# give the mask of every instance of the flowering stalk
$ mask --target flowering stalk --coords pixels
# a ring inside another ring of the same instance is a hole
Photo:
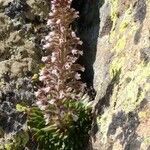
[[[49,14],[49,18],[46,24],[51,27],[51,31],[45,38],[45,44],[43,47],[46,52],[46,56],[42,57],[42,61],[45,63],[45,67],[40,71],[40,75],[39,80],[43,83],[43,87],[39,89],[35,94],[37,98],[37,104],[39,108],[43,111],[45,115],[46,123],[54,122],[58,124],[62,123],[62,119],[66,113],[69,113],[73,119],[77,119],[73,111],[69,110],[64,105],[65,102],[69,100],[79,100],[83,94],[86,85],[80,81],[81,77],[79,73],[80,71],[84,71],[84,67],[83,67],[76,63],[76,62],[81,54],[82,56],[83,52],[77,48],[79,47],[77,46],[82,45],[82,41],[78,38],[74,32],[71,27],[71,23],[78,17],[79,13],[74,10],[76,9],[71,8],[71,4],[72,0],[53,0],[51,3],[51,11]]]

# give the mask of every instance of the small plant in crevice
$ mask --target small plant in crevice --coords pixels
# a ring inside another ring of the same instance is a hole
[[[83,54],[82,50],[79,50],[78,47],[83,44],[72,29],[71,25],[74,20],[78,17],[79,13],[74,10],[71,6],[72,0],[53,0],[51,3],[51,10],[47,24],[51,28],[51,32],[45,37],[45,43],[43,47],[45,51],[45,56],[41,58],[45,65],[41,70],[39,79],[42,83],[42,87],[39,87],[35,93],[37,100],[36,105],[38,106],[27,111],[28,115],[28,125],[33,133],[33,138],[35,138],[38,143],[39,148],[45,150],[49,149],[52,150],[77,150],[82,149],[86,143],[88,139],[91,122],[92,118],[91,112],[85,90],[86,84],[81,81],[80,72],[84,71],[84,67],[76,63],[79,57]]]
[[[76,150],[83,149],[85,148],[89,138],[89,131],[91,127],[92,120],[91,113],[91,109],[87,107],[82,103],[78,102],[74,102],[71,100],[72,101],[68,101],[64,107],[68,107],[68,115],[66,112],[64,118],[61,118],[61,123],[58,127],[57,123],[53,122],[48,125],[46,125],[43,112],[38,108],[36,107],[33,108],[28,111],[29,116],[28,120],[28,126],[30,127],[33,134],[33,139],[35,139],[36,140],[38,144],[38,148],[42,150]],[[71,117],[71,113],[69,113],[69,110],[75,111],[75,113],[78,118],[75,118],[78,120],[73,120]]]

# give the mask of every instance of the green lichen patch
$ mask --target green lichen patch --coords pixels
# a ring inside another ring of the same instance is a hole
[[[118,53],[118,52],[122,51],[125,47],[126,43],[126,39],[125,35],[123,36],[118,40],[116,45],[113,50]]]
[[[13,136],[14,135],[10,135],[10,136],[5,143],[6,144],[1,144],[0,146],[0,150],[20,150],[24,149],[29,140],[29,136],[27,132],[24,131],[20,131],[20,132]]]
[[[116,22],[118,18],[118,0],[110,0],[111,6],[111,18],[113,22],[112,30],[114,30]]]
[[[140,112],[139,108],[145,99],[150,99],[146,97],[148,92],[149,94],[150,88],[149,80],[150,74],[149,49],[149,36],[148,32],[149,28],[149,13],[150,3],[147,1],[146,3],[147,11],[145,19],[142,26],[134,20],[135,6],[136,5],[135,1],[128,1],[129,5],[126,10],[124,9],[120,17],[115,14],[119,12],[118,3],[122,3],[119,1],[115,1],[111,0],[111,11],[113,11],[111,14],[111,18],[113,21],[113,27],[110,34],[109,38],[112,48],[110,51],[113,53],[113,57],[110,63],[109,68],[109,72],[110,76],[114,83],[113,89],[111,89],[112,93],[109,97],[109,106],[107,107],[102,115],[98,117],[97,121],[100,129],[102,143],[108,145],[109,139],[113,139],[114,144],[116,142],[116,137],[119,137],[119,135],[128,136],[130,140],[124,139],[124,143],[128,143],[128,145],[122,143],[121,144],[125,149],[125,145],[130,149],[132,149],[132,147],[129,143],[138,137],[131,136],[135,133],[136,136],[140,137],[140,142],[148,146],[149,142],[144,142],[149,140],[149,131],[146,126],[149,126],[149,113],[144,111]],[[134,37],[140,27],[141,31],[140,32],[140,39],[137,45],[134,41]],[[123,112],[123,114],[125,121],[118,119],[114,120],[114,114],[116,117],[119,112]],[[119,80],[114,81],[113,79],[119,72]],[[124,124],[127,129],[132,131],[132,135],[127,131],[125,134]],[[113,133],[107,134],[111,127]],[[135,125],[135,130],[129,125]],[[117,139],[117,140],[122,141],[123,139]],[[118,125],[116,128],[116,123]],[[141,148],[143,147],[141,143]],[[136,126],[134,123],[135,120]],[[144,134],[143,129],[145,132]]]
[[[117,72],[119,72],[119,70],[121,70],[125,62],[125,57],[116,58],[118,57],[114,58],[114,59],[110,67],[110,75],[112,79],[113,79]]]
[[[140,63],[142,64],[137,65],[136,70],[132,71],[128,71],[123,77],[120,82],[121,82],[121,87],[119,87],[119,91],[117,91],[117,98],[116,95],[114,95],[112,97],[113,101],[117,101],[117,103],[116,107],[121,107],[121,109],[125,111],[127,113],[134,110],[142,101],[144,98],[146,94],[150,89],[150,87],[149,83],[146,82],[147,79],[150,75],[150,65],[149,63],[146,67],[144,63]],[[126,83],[126,79],[129,78],[130,78],[130,82]],[[118,86],[120,86],[119,84]]]
[[[106,109],[105,112],[106,113],[101,116],[97,118],[97,121],[100,128],[101,133],[100,133],[102,137],[101,136],[101,141],[104,143],[108,142],[107,141],[107,134],[109,126],[110,122],[111,124],[113,113],[114,115],[114,111],[112,110]]]

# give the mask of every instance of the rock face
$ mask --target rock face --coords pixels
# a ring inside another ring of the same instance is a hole
[[[96,150],[150,150],[150,59],[150,0],[104,0],[73,0],[72,7],[76,8],[80,13],[80,17],[75,23],[75,29],[80,37],[84,42],[83,46],[84,54],[80,61],[85,66],[86,70],[83,76],[83,80],[88,83],[89,88],[93,86],[96,92],[96,96],[94,101],[93,110],[95,118],[94,117],[91,139],[91,149]],[[21,146],[25,146],[29,138],[27,134],[22,131],[26,129],[26,116],[22,113],[16,110],[16,104],[32,105],[35,99],[34,94],[36,76],[42,64],[40,60],[43,53],[41,46],[41,40],[47,32],[45,25],[49,10],[50,4],[50,0],[0,0],[0,150],[15,148],[21,150]],[[34,143],[27,148],[33,150]],[[19,143],[14,146],[13,143]]]
[[[26,115],[17,111],[16,108],[17,104],[21,104],[31,106],[35,100],[34,95],[34,82],[31,77],[38,73],[41,63],[40,61],[42,53],[41,46],[41,40],[46,33],[45,24],[48,14],[50,6],[50,2],[45,0],[0,0],[0,150],[9,149],[19,149],[27,143],[28,135],[22,131],[26,129],[25,121],[26,123]],[[19,140],[19,136],[22,140],[24,141]],[[12,144],[16,142],[18,144]]]
[[[100,9],[100,26],[96,58],[94,65],[94,87],[97,93],[95,100],[94,110],[95,114],[95,120],[93,130],[93,148],[97,150],[148,150],[150,147],[150,131],[148,128],[150,121],[150,73],[150,36],[149,28],[150,24],[150,2],[147,0],[106,0],[104,5]]]

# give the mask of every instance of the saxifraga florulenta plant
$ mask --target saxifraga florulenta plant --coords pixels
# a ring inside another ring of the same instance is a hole
[[[50,33],[45,37],[45,44],[42,46],[45,51],[45,56],[42,57],[42,60],[45,65],[40,71],[40,75],[39,79],[43,84],[35,93],[37,100],[36,105],[38,106],[29,110],[28,114],[29,114],[28,124],[33,134],[33,138],[35,138],[38,144],[40,150],[83,150],[89,135],[88,132],[90,128],[91,120],[91,116],[90,112],[89,103],[85,103],[84,99],[85,97],[85,90],[86,84],[81,81],[80,73],[84,71],[84,67],[80,66],[77,62],[78,58],[83,54],[83,51],[78,49],[79,46],[82,45],[82,41],[77,37],[75,32],[72,29],[72,22],[80,15],[77,11],[71,7],[72,0],[52,0],[51,5],[51,10],[47,24],[51,29]]]

